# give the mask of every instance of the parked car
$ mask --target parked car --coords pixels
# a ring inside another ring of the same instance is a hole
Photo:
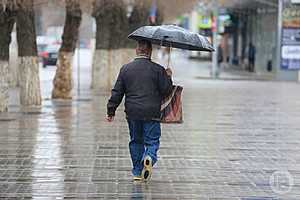
[[[37,44],[37,48],[38,52],[39,62],[42,62],[42,58],[43,54],[46,50],[47,46],[46,44]]]
[[[37,36],[37,48],[39,60],[40,63],[42,60],[42,53],[45,51],[48,44],[48,38],[45,36]]]
[[[54,44],[52,45],[48,45],[43,53],[42,51],[41,54],[43,65],[43,67],[46,68],[48,64],[49,65],[56,65],[57,60],[58,58],[58,54],[60,46],[59,44]]]

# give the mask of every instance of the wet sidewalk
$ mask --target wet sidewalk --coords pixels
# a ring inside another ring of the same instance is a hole
[[[300,84],[289,83],[243,81],[201,80],[193,78],[196,68],[179,68],[174,66],[175,82],[184,86],[184,123],[179,125],[163,125],[159,161],[155,167],[152,181],[148,183],[134,184],[130,173],[131,166],[128,148],[129,139],[127,125],[124,118],[123,107],[119,108],[116,120],[112,125],[104,121],[108,96],[98,94],[75,99],[74,101],[57,101],[45,100],[41,109],[12,107],[8,116],[0,115],[0,199],[33,199],[37,200],[68,199],[161,199],[232,200],[300,200],[300,194]]]
[[[212,66],[212,62],[209,60],[189,59],[189,52],[183,52],[179,50],[173,50],[172,54],[171,65],[176,69],[175,74],[185,78],[200,79],[209,80],[213,79],[211,73]],[[245,70],[240,66],[230,66],[229,64],[221,63],[218,70],[219,71],[217,80],[233,80],[256,81],[275,81],[276,77],[274,73],[268,72],[249,72]]]

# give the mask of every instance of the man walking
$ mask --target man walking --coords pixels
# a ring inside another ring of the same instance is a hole
[[[129,149],[133,166],[132,173],[135,181],[143,180],[147,181],[151,178],[152,172],[152,167],[157,161],[157,152],[159,148],[161,132],[160,121],[161,112],[160,111],[162,99],[167,96],[172,92],[172,71],[169,69],[165,69],[161,66],[151,61],[152,49],[151,43],[147,41],[139,41],[136,50],[137,55],[136,59],[128,64],[124,65],[121,69],[107,105],[107,121],[112,122],[114,118],[116,110],[125,95],[125,112],[128,123],[130,135]]]

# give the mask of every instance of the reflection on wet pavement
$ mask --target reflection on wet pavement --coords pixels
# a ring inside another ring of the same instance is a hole
[[[41,109],[31,109],[13,112],[8,116],[0,115],[0,199],[33,199],[38,200],[53,199],[184,199],[235,200],[262,200],[285,199],[300,200],[300,95],[300,85],[291,83],[211,81],[196,80],[184,83],[184,125],[163,125],[160,159],[155,169],[152,180],[149,184],[142,183],[134,184],[131,180],[130,170],[131,166],[128,149],[128,129],[121,107],[115,123],[109,124],[104,121],[107,96],[96,96],[80,101],[45,101]],[[272,174],[277,171],[288,171],[292,177],[294,182],[290,191],[284,194],[280,194],[282,187],[273,187],[281,184],[288,185],[280,180],[277,185],[271,181]]]

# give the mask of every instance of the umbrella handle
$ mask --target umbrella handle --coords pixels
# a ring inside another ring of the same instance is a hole
[[[172,47],[168,47],[170,48],[168,59],[167,68],[172,68],[170,67],[171,57]]]
[[[167,68],[170,68],[171,56],[172,48],[171,44],[170,47],[167,48],[171,48],[170,49],[168,53],[169,55],[168,59]],[[162,47],[163,46],[163,42],[165,38],[169,38],[169,36],[164,36],[164,39],[161,40],[161,42],[160,46]]]

